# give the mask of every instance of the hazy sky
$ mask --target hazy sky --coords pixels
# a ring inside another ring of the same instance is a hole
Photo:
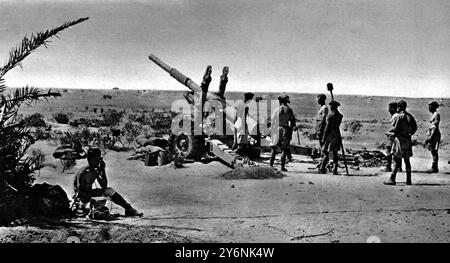
[[[450,0],[331,0],[289,1],[247,0],[215,1],[211,0],[85,1],[0,1],[0,54],[5,61],[9,50],[27,34],[56,26],[68,20],[89,16],[89,20],[63,32],[60,39],[55,39],[48,49],[41,49],[25,60],[23,70],[17,69],[6,75],[7,85],[12,86],[34,85],[40,87],[91,88],[152,89],[186,89],[147,59],[152,52],[170,65],[177,68],[199,83],[207,64],[213,65],[213,80],[210,89],[217,90],[221,69],[225,64],[230,66],[228,90],[247,91],[326,92],[326,82],[334,83],[336,94],[389,95],[419,97],[450,97]]]

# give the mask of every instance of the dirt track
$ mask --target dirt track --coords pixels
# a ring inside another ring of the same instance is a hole
[[[320,175],[309,169],[313,164],[301,162],[305,158],[293,155],[297,161],[288,165],[289,173],[282,179],[250,180],[226,180],[218,176],[230,169],[218,162],[186,164],[186,168],[176,169],[169,167],[145,167],[142,162],[125,160],[128,153],[109,152],[105,157],[110,185],[118,191],[136,207],[144,212],[144,218],[122,218],[113,222],[91,223],[74,221],[69,228],[60,227],[59,231],[50,231],[46,240],[50,240],[56,235],[64,236],[53,241],[64,242],[63,237],[68,235],[68,228],[84,235],[84,241],[99,242],[107,241],[144,242],[196,242],[201,241],[218,242],[366,242],[370,236],[376,236],[383,242],[450,242],[450,184],[449,165],[441,162],[442,174],[413,173],[413,186],[404,186],[405,176],[403,172],[398,175],[398,186],[390,187],[381,183],[389,177],[389,173],[380,173],[378,168],[368,168],[360,171],[350,170],[352,176]],[[46,167],[38,178],[38,182],[57,183],[63,185],[68,194],[72,194],[70,187],[74,175],[69,172],[62,174],[60,168]],[[9,233],[31,233],[35,231],[42,234],[41,229],[17,227],[1,231],[3,237]],[[429,161],[415,156],[413,163],[413,170],[426,170]],[[120,207],[113,205],[112,213],[124,213]],[[100,238],[104,230],[108,228],[107,239]],[[82,160],[76,167],[84,165]],[[83,227],[91,224],[91,229]]]

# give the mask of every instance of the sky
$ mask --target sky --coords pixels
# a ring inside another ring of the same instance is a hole
[[[326,93],[326,83],[333,82],[336,94],[346,94],[421,97],[450,97],[450,0],[228,0],[114,0],[66,1],[36,0],[0,0],[0,62],[5,61],[11,48],[18,44],[25,35],[57,26],[66,21],[89,16],[88,21],[63,31],[47,48],[40,49],[25,60],[22,69],[18,68],[5,75],[6,85],[14,87],[28,85],[39,87],[119,89],[158,89],[187,90],[147,58],[152,53],[199,83],[207,65],[213,65],[211,90],[217,90],[222,67],[226,65],[230,67],[228,91]]]

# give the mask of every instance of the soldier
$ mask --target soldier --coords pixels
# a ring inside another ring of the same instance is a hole
[[[438,155],[438,151],[440,144],[441,139],[441,135],[439,127],[440,123],[440,115],[437,111],[439,105],[436,101],[432,101],[434,102],[429,103],[429,110],[432,115],[430,121],[430,127],[427,132],[428,138],[424,141],[430,151],[432,155],[433,160],[432,167],[428,172],[433,173],[439,173],[438,164],[439,157]]]
[[[326,95],[324,94],[319,94],[317,97],[317,101],[320,106],[321,106],[319,110],[317,115],[316,126],[316,137],[319,141],[321,147],[323,146],[322,143],[322,139],[326,123],[326,118],[328,114],[328,108],[326,105]]]
[[[92,148],[87,151],[88,166],[82,168],[76,175],[74,179],[74,183],[75,199],[79,199],[83,203],[88,203],[92,197],[104,196],[109,197],[111,201],[124,208],[125,210],[125,216],[142,216],[143,214],[134,209],[129,203],[125,201],[123,197],[113,189],[108,186],[105,170],[105,164],[101,155],[101,150],[98,148]],[[101,188],[92,189],[92,187],[96,180]]]
[[[322,150],[322,160],[320,165],[319,172],[325,174],[327,165],[329,160],[329,156],[330,150],[333,155],[334,169],[333,174],[336,175],[338,174],[338,152],[340,149],[342,143],[341,139],[340,128],[339,128],[343,118],[343,116],[338,110],[340,103],[334,100],[329,103],[330,107],[330,111],[327,115],[326,120],[323,136],[321,140]]]
[[[249,133],[247,121],[247,117],[249,113],[249,104],[253,98],[254,94],[250,92],[246,92],[248,93],[244,93],[244,102],[240,101],[236,107],[235,137],[234,140],[234,147],[238,146],[237,147],[236,153],[240,155],[246,155],[248,144],[248,139]]]
[[[218,96],[223,100],[225,100],[225,95],[224,97],[226,87],[228,80],[229,67],[228,66],[224,66],[223,68],[223,72],[220,78],[219,89],[219,91],[215,93]]]
[[[389,185],[395,185],[396,183],[395,179],[401,163],[402,159],[404,159],[407,178],[406,179],[406,185],[412,185],[411,176],[411,170],[410,157],[413,156],[412,146],[412,142],[411,138],[417,130],[417,124],[415,119],[410,113],[406,111],[407,106],[407,102],[403,100],[399,100],[397,107],[397,113],[393,117],[393,121],[392,123],[393,127],[391,131],[395,137],[393,143],[391,151],[393,155],[394,161],[394,169],[389,180],[383,183]]]
[[[209,86],[212,80],[211,73],[212,75],[212,66],[210,65],[208,65],[206,69],[200,86],[202,91],[201,97],[202,107],[205,102],[206,98],[209,88]],[[193,105],[195,104],[194,98],[194,94],[195,95],[193,91],[186,91],[183,95],[188,102]]]
[[[270,165],[272,168],[275,160],[277,147],[280,147],[282,152],[281,159],[281,171],[288,171],[285,167],[286,159],[289,149],[290,141],[292,137],[292,133],[295,128],[296,123],[293,111],[287,104],[290,103],[289,96],[285,94],[281,94],[278,98],[280,105],[279,107],[275,109],[272,115],[271,130],[272,136],[271,148],[272,146],[270,162]]]
[[[395,136],[390,132],[386,132],[387,140],[386,145],[387,159],[387,163],[386,167],[381,171],[385,172],[392,172],[392,163],[393,157],[391,151],[393,143]],[[390,123],[392,123],[394,114],[397,112],[397,102],[390,102],[388,106],[388,110],[391,116]],[[401,169],[401,167],[398,168]]]

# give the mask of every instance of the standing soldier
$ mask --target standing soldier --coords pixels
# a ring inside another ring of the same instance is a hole
[[[336,175],[338,174],[338,152],[340,149],[342,142],[340,131],[340,125],[342,121],[343,116],[338,110],[340,103],[334,100],[329,102],[330,108],[330,112],[327,114],[325,127],[323,136],[321,140],[322,150],[322,160],[320,165],[319,172],[325,174],[327,165],[329,160],[329,156],[330,150],[333,155],[334,169],[333,174]]]
[[[271,119],[271,126],[272,132],[271,140],[272,138],[271,146],[272,148],[270,161],[270,165],[272,168],[275,160],[277,147],[280,147],[282,152],[281,159],[281,171],[288,171],[285,167],[286,159],[289,149],[290,141],[292,137],[292,133],[295,127],[296,122],[293,111],[287,104],[290,103],[289,96],[285,94],[281,94],[278,98],[280,106],[274,110]]]
[[[390,132],[386,132],[387,140],[386,144],[387,158],[387,163],[386,168],[382,169],[382,171],[387,172],[392,172],[392,164],[393,156],[391,152],[392,147],[395,136]],[[390,102],[388,106],[388,110],[391,116],[390,123],[394,122],[393,121],[394,116],[397,111],[397,102]],[[400,165],[399,169],[401,169],[401,163],[400,161]]]
[[[224,97],[226,87],[228,80],[229,67],[228,66],[224,66],[226,67],[223,67],[223,72],[220,78],[219,89],[219,91],[215,93],[218,96],[223,100],[225,100],[225,95]]]
[[[246,92],[244,95],[244,101],[239,102],[236,107],[236,115],[234,145],[233,149],[237,146],[236,153],[240,155],[246,155],[247,151],[249,131],[247,121],[247,117],[249,113],[249,104],[253,98],[254,94],[250,92]]]
[[[439,173],[438,164],[439,157],[438,155],[438,151],[440,144],[441,139],[441,135],[439,127],[440,123],[440,115],[437,111],[439,105],[436,101],[432,101],[434,102],[429,103],[429,110],[432,115],[430,122],[430,127],[427,132],[428,137],[425,142],[431,152],[433,160],[431,170],[428,171],[431,173]]]
[[[328,114],[328,108],[326,105],[326,95],[324,94],[319,94],[317,97],[317,101],[320,106],[320,108],[317,115],[316,126],[316,135],[321,147],[323,146],[322,143],[322,138],[323,136],[326,123],[326,118]]]
[[[411,177],[411,170],[410,157],[413,156],[412,146],[412,142],[411,138],[417,130],[417,124],[415,119],[412,114],[406,111],[407,105],[406,101],[400,100],[397,106],[397,113],[393,117],[393,127],[391,131],[395,137],[392,147],[391,151],[393,155],[394,161],[394,169],[389,180],[383,183],[389,185],[395,185],[396,183],[395,179],[403,158],[405,163],[406,175],[407,175],[406,182],[407,186],[412,184]]]

